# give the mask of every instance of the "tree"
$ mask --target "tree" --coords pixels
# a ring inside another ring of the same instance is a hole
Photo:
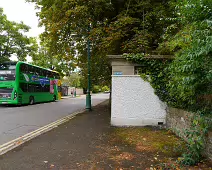
[[[166,1],[146,0],[140,1],[134,0],[130,0],[125,2],[115,20],[109,23],[104,29],[105,34],[102,40],[102,48],[114,49],[110,52],[116,54],[129,53],[143,53],[143,52],[147,53],[150,51],[156,50],[159,44],[162,40],[162,36],[166,27],[172,23],[172,21],[166,19],[172,17],[173,13],[172,12],[173,8],[172,1]]]
[[[212,74],[211,70],[212,66],[212,61],[211,57],[212,51],[212,23],[212,11],[211,13],[212,6],[211,2],[207,0],[200,1],[196,0],[183,0],[177,2],[175,11],[177,15],[175,19],[175,24],[167,28],[167,33],[165,36],[164,42],[161,47],[175,54],[175,59],[169,67],[170,74],[169,83],[168,87],[171,95],[177,99],[175,104],[177,107],[190,108],[197,110],[199,109],[202,110],[207,109],[210,113],[211,107],[210,98],[203,99],[212,92],[211,84],[212,80]]]
[[[62,83],[63,85],[67,85],[71,87],[81,87],[80,82],[81,78],[81,74],[80,76],[79,72],[75,72],[71,74],[70,75],[64,78],[63,77]]]
[[[28,32],[30,28],[30,27],[24,24],[23,22],[19,23],[14,22],[7,20],[7,18],[5,14],[3,14],[3,10],[4,9],[0,8],[0,59],[1,61],[5,60],[9,60],[9,59],[12,55],[16,55],[17,56],[19,60],[26,60],[26,56],[29,55],[34,55],[37,49],[37,44],[35,39],[31,37],[31,38],[23,34],[27,32]]]
[[[69,76],[74,70],[77,64],[70,60],[71,57],[62,57],[62,56],[58,54],[59,55],[53,55],[49,49],[49,44],[47,40],[42,42],[41,42],[37,52],[38,53],[34,53],[33,57],[32,55],[32,60],[33,60],[32,64],[38,65],[42,67],[57,71],[59,72],[62,77],[65,76]]]
[[[42,40],[49,39],[49,50],[53,56],[59,55],[63,58],[70,57],[70,60],[77,62],[82,70],[82,76],[86,78],[87,72],[87,51],[87,40],[91,39],[92,73],[93,84],[103,83],[105,81],[110,82],[110,66],[106,54],[121,54],[125,52],[145,52],[149,50],[155,50],[161,40],[161,34],[163,34],[165,27],[170,24],[171,21],[167,21],[165,17],[172,15],[172,7],[168,0],[146,0],[142,1],[132,0],[81,0],[77,1],[63,0],[26,0],[29,2],[34,2],[41,11],[37,14],[40,18],[40,25],[45,26],[46,30],[42,35]],[[88,27],[91,26],[91,30],[88,34]],[[76,50],[78,53],[77,58],[75,58],[76,54]]]

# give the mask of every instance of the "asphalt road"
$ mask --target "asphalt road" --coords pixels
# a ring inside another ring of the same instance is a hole
[[[85,109],[85,97],[83,94],[83,96],[75,98],[68,98],[55,102],[38,104],[18,107],[12,106],[14,107],[8,106],[1,106],[0,104],[0,145],[10,141],[26,134],[48,124],[53,122],[70,114],[80,110]],[[92,95],[92,105],[96,105],[96,104],[100,103],[109,98],[109,94],[94,94],[96,95]]]

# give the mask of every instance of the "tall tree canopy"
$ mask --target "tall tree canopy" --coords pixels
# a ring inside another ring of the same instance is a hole
[[[69,59],[65,58],[61,58],[61,56],[59,55],[53,55],[49,49],[50,48],[49,45],[48,40],[41,42],[37,52],[36,54],[32,56],[32,60],[33,60],[32,64],[38,65],[43,67],[58,71],[61,75],[62,76],[67,75],[65,76],[69,76],[74,69],[75,69],[76,65],[76,64],[71,61],[70,62],[70,57]]]
[[[14,22],[7,20],[7,18],[5,14],[4,15],[3,10],[4,9],[0,8],[0,61],[9,60],[9,59],[12,55],[16,55],[17,56],[19,60],[26,60],[26,56],[29,55],[34,55],[36,52],[37,48],[37,44],[35,39],[34,38],[30,38],[23,34],[29,31],[30,27],[24,24],[23,22],[19,23]]]
[[[143,52],[156,49],[166,26],[170,24],[170,20],[165,19],[171,15],[172,15],[172,6],[169,0],[85,0],[53,0],[26,0],[29,2],[34,2],[41,11],[37,14],[40,18],[40,25],[45,26],[45,31],[40,38],[45,41],[47,38],[49,41],[49,49],[54,57],[56,55],[62,58],[68,58],[71,60],[77,60],[78,65],[82,68],[82,75],[86,75],[86,56],[87,44],[86,44],[88,37],[91,41],[92,68],[91,73],[96,85],[99,80],[110,80],[110,69],[106,55],[109,54],[121,54],[125,52]],[[91,31],[87,31],[89,26],[91,27]]]
[[[212,51],[212,4],[210,0],[179,0],[176,4],[176,11],[177,16],[174,24],[167,28],[167,32],[164,37],[165,39],[161,46],[164,49],[175,54],[175,59],[172,63],[169,68],[170,74],[169,90],[171,95],[177,98],[176,102],[177,106],[186,107],[192,107],[196,106],[198,109],[202,109],[207,108],[211,111],[212,106],[210,101],[211,101],[208,94],[212,94],[212,88],[211,84],[212,80],[212,57],[211,59]]]

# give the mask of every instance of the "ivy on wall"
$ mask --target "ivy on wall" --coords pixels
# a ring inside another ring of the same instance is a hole
[[[135,54],[129,54],[125,55],[126,59],[143,65],[140,71],[141,77],[145,80],[149,81],[155,91],[155,93],[162,101],[167,103],[170,106],[183,109],[188,111],[192,111],[195,115],[192,119],[192,125],[191,130],[187,131],[186,132],[189,138],[188,143],[188,152],[185,153],[181,162],[188,165],[197,163],[201,158],[201,151],[205,145],[205,136],[208,130],[212,125],[211,118],[208,122],[207,116],[211,117],[212,113],[212,4],[210,0],[180,0],[173,3],[175,7],[173,13],[173,18],[166,18],[174,22],[165,28],[164,29],[165,32],[160,36],[164,38],[157,49],[160,54],[174,55],[174,59],[150,59],[151,56],[145,57],[149,55],[143,53]]]
[[[172,61],[172,59],[162,59],[164,58],[156,59],[146,58],[144,57],[149,55],[142,53],[138,54],[125,54],[124,57],[129,61],[130,61],[141,64],[143,66],[142,67],[139,71],[141,76],[144,80],[149,81],[151,85],[155,90],[155,94],[158,96],[161,101],[166,102],[174,102],[175,100],[175,98],[171,96],[170,95],[169,93],[167,84],[169,76],[168,75],[168,67]]]
[[[175,96],[178,100],[174,103],[169,103],[175,107],[179,107],[195,111],[200,110],[206,113],[212,113],[212,104],[210,101],[210,94],[212,94],[212,57],[211,59],[212,53],[212,35],[211,24],[205,23],[203,21],[199,27],[205,27],[204,29],[198,28],[191,34],[192,46],[183,50],[179,51],[175,56],[176,56],[175,60],[170,64],[168,69],[169,75],[169,81],[167,82],[169,91],[171,96]]]
[[[191,119],[191,125],[189,129],[185,129],[185,133],[188,140],[187,141],[187,151],[184,152],[182,156],[182,159],[180,159],[179,163],[187,165],[193,165],[202,160],[202,153],[206,146],[206,135],[211,127],[212,122],[210,118],[208,117],[206,117],[200,113],[198,114],[190,115]]]
[[[185,134],[187,135],[188,141],[187,140],[188,147],[187,151],[182,155],[182,159],[180,159],[180,163],[187,165],[193,165],[201,160],[202,156],[202,151],[205,147],[206,142],[205,137],[208,132],[208,129],[211,128],[212,123],[211,119],[206,119],[205,114],[211,114],[211,105],[206,102],[200,102],[196,96],[198,96],[201,94],[209,94],[211,91],[206,88],[208,84],[209,86],[207,71],[206,72],[207,67],[203,70],[198,64],[196,69],[193,64],[191,59],[185,55],[181,55],[181,61],[179,58],[171,59],[163,59],[161,58],[157,59],[145,58],[149,55],[142,54],[126,54],[124,55],[127,60],[135,62],[141,64],[140,74],[142,79],[149,82],[154,89],[157,96],[164,102],[171,106],[178,108],[182,108],[189,111],[194,111],[195,113],[191,120],[191,129],[185,129]],[[201,80],[196,83],[192,80],[183,77],[195,77]],[[203,61],[207,61],[207,64],[211,62],[204,59],[209,57],[206,56],[201,58]],[[200,45],[195,47],[202,49]],[[194,69],[189,72],[189,68],[193,68]],[[191,81],[190,84],[184,81]],[[195,57],[194,62],[198,61]],[[188,56],[192,57],[192,53]],[[200,53],[199,51],[200,56],[204,54]],[[193,55],[198,56],[197,53]],[[188,62],[186,59],[190,59]],[[189,67],[189,61],[191,65]],[[198,87],[196,84],[198,83]]]

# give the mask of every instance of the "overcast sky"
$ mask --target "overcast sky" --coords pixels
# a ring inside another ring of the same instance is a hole
[[[42,28],[38,28],[38,19],[36,16],[36,12],[34,8],[34,4],[30,3],[25,3],[25,0],[0,0],[0,7],[2,7],[4,11],[4,15],[5,13],[7,15],[7,19],[11,21],[15,21],[18,22],[23,21],[24,23],[25,24],[31,27],[31,28],[28,34],[27,35],[35,37],[42,33],[44,29]]]
[[[36,12],[34,8],[34,4],[32,3],[25,3],[25,0],[0,0],[0,7],[3,8],[4,12],[7,16],[7,18],[8,20],[18,22],[23,21],[24,23],[25,24],[31,27],[30,31],[27,34],[28,36],[33,37],[38,37],[38,35],[44,31],[44,28],[39,28],[38,25],[38,17],[36,16]],[[13,60],[17,60],[17,56],[13,56],[9,59]],[[32,57],[27,56],[27,61],[32,61],[31,58]]]

